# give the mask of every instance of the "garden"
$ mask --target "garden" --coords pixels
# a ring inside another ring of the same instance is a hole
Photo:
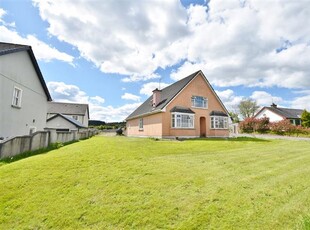
[[[180,141],[172,140],[159,140],[148,138],[129,138],[121,136],[111,137],[96,136],[89,139],[73,143],[41,154],[11,162],[0,162],[0,229],[310,229],[310,141],[265,140],[253,138],[211,139],[201,139]]]

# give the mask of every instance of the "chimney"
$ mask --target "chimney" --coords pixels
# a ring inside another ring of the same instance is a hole
[[[161,101],[161,89],[160,91],[157,87],[154,91],[153,89],[153,95],[152,106],[155,108]]]
[[[277,106],[274,102],[273,104],[272,102],[271,107],[277,108]]]

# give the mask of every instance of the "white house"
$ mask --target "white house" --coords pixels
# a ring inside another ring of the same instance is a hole
[[[270,107],[264,107],[259,111],[255,114],[254,118],[258,118],[258,119],[266,117],[268,117],[270,122],[275,122],[288,119],[292,124],[297,125],[301,125],[301,115],[303,111],[304,110],[299,109],[295,109],[278,107],[277,105],[273,103]]]
[[[62,113],[59,113],[47,119],[47,125],[48,129],[54,129],[58,132],[81,131],[87,129],[87,126],[85,126],[77,120],[71,117],[71,116],[60,114]]]
[[[55,120],[50,118],[56,118],[55,116],[57,116],[57,120],[59,120],[60,124],[59,122],[58,129],[70,129],[70,127],[65,125],[66,124],[67,124],[69,118],[73,118],[76,122],[74,123],[81,127],[87,128],[88,127],[89,115],[89,109],[88,104],[69,103],[57,102],[50,102],[48,103],[47,114],[47,127],[50,128],[51,124],[55,122]],[[61,123],[60,121],[61,119],[62,121]],[[61,116],[58,115],[60,114]],[[53,120],[52,122],[50,121]]]
[[[52,100],[31,47],[30,46],[7,43],[0,42],[0,124],[0,139],[5,140],[15,136],[27,135],[37,131],[43,131],[46,125],[47,102]]]

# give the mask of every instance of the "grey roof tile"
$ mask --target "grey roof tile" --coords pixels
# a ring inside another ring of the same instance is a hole
[[[131,119],[135,117],[150,113],[157,112],[161,111],[181,90],[200,72],[200,70],[168,86],[161,91],[161,102],[154,108],[152,105],[152,96],[151,96],[133,112],[126,118],[126,120]]]
[[[189,108],[181,106],[175,106],[169,111],[171,112],[175,112],[186,113],[190,113],[195,114],[195,112]]]
[[[57,117],[59,116],[63,118],[76,126],[76,127],[81,128],[87,128],[87,127],[83,125],[83,124],[71,117],[60,113],[56,114],[55,116],[51,117],[48,119],[46,120],[48,121],[52,120]]]
[[[60,113],[66,115],[70,114],[71,115],[85,115],[86,111],[88,112],[88,104],[67,103],[60,102],[49,102],[48,104],[47,113],[56,113],[54,114]]]
[[[298,109],[284,108],[272,106],[270,107],[264,107],[275,113],[283,117],[288,118],[296,119],[300,118],[303,111],[304,110]]]

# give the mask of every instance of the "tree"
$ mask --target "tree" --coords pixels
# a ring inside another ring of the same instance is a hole
[[[309,128],[310,126],[310,112],[306,112],[308,111],[306,110],[305,109],[301,115],[302,126],[305,127]]]
[[[233,112],[229,112],[229,116],[230,116],[234,124],[235,123],[239,123],[240,121],[240,120],[237,113]]]
[[[241,115],[244,119],[246,118],[253,117],[256,111],[259,107],[256,102],[255,100],[247,99],[243,99],[238,106],[239,110],[239,111]]]

